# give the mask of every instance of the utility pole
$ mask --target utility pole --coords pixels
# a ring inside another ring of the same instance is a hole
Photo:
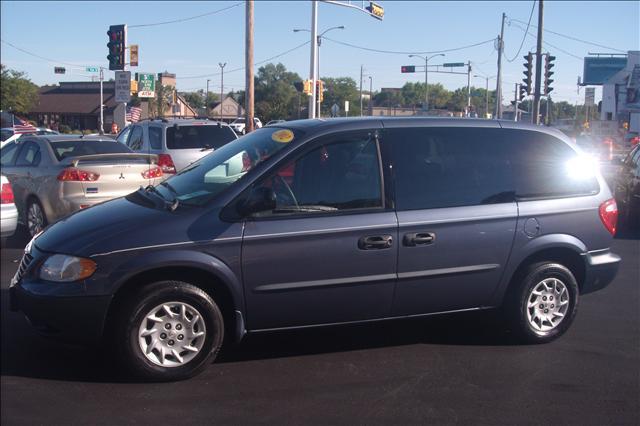
[[[225,67],[227,63],[221,63],[220,61],[219,65],[221,69],[221,80],[220,101],[220,121],[222,121],[223,117],[223,104],[222,104],[224,97],[224,84],[223,86],[224,80],[224,67]]]
[[[254,91],[253,58],[254,40],[253,36],[254,22],[254,0],[246,0],[246,33],[245,56],[246,81],[245,86],[245,101],[246,105],[245,114],[245,133],[251,133],[254,129]]]
[[[467,88],[468,95],[467,104],[467,116],[470,117],[471,113],[471,98],[470,83],[471,69],[472,71],[470,60],[467,64],[468,68],[467,77],[468,77]]]
[[[550,96],[548,96],[546,102],[546,117],[545,124],[548,126],[550,126],[550,114],[551,104],[551,100]]]
[[[485,109],[485,119],[488,118],[488,106],[489,102],[488,85],[489,77],[486,77],[486,86],[485,93],[486,91]]]
[[[104,102],[103,89],[104,71],[103,67],[100,67],[99,73],[100,89],[100,127],[99,132],[101,135],[104,134]],[[126,110],[125,113],[126,115]]]
[[[372,113],[372,77],[370,74],[368,77],[370,82],[370,86],[369,101],[368,105],[369,107],[368,115],[370,116],[374,115]]]
[[[520,84],[516,83],[515,86],[514,106],[514,121],[517,122],[518,120],[518,106],[519,88]]]
[[[209,90],[209,85],[210,79],[207,79],[206,82],[206,87],[205,104],[206,116],[209,117],[209,104],[208,100]]]
[[[542,50],[543,28],[543,0],[538,0],[538,28],[537,37],[536,60],[536,68],[534,92],[533,109],[533,123],[537,125],[540,124],[540,119],[539,114],[540,110],[541,86],[542,62]]]
[[[363,71],[363,65],[361,65],[360,74],[360,116],[363,116],[363,111],[362,113],[363,105],[363,96],[362,89]]]
[[[316,117],[317,93],[316,94],[317,76],[317,67],[316,63],[317,59],[317,22],[318,0],[312,0],[311,5],[312,9],[311,30],[311,44],[310,73],[310,77],[312,89],[312,93],[309,99],[309,118],[312,119]]]
[[[497,75],[496,92],[496,97],[495,116],[498,120],[502,118],[502,109],[501,100],[502,96],[501,87],[502,82],[501,77],[501,63],[504,44],[503,40],[504,36],[504,27],[506,16],[503,12],[502,17],[501,32],[498,41],[498,58],[497,63],[498,71]]]

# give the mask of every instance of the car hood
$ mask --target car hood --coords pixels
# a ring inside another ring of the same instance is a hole
[[[85,210],[81,210],[48,227],[34,242],[37,248],[44,251],[86,256],[130,248],[141,247],[185,241],[188,237],[183,233],[170,231],[174,229],[185,229],[177,223],[187,219],[189,211],[177,209],[173,212],[167,209],[150,207],[142,203],[131,201],[127,196],[99,204]]]

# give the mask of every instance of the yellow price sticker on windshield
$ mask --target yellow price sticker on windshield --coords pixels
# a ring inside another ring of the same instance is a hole
[[[287,143],[291,142],[294,138],[294,135],[292,131],[287,129],[280,129],[282,130],[275,131],[272,135],[271,137],[273,141],[280,143]]]

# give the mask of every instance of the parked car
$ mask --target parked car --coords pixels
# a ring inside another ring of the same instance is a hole
[[[230,126],[237,134],[241,134],[242,135],[246,134],[245,126],[246,126],[245,118],[244,117],[240,117],[236,119],[230,124]],[[254,129],[258,129],[262,127],[262,123],[259,118],[255,117],[254,118]]]
[[[640,145],[636,145],[635,147],[621,163],[622,165],[616,177],[614,185],[614,192],[617,203],[627,225],[638,227],[640,224]]]
[[[1,198],[0,211],[0,237],[4,238],[12,236],[16,232],[18,212],[14,202],[14,196],[11,185],[7,178],[3,174],[0,177]]]
[[[615,276],[621,259],[610,250],[617,219],[616,202],[594,163],[576,151],[558,130],[503,121],[413,118],[306,120],[287,123],[287,127],[265,127],[226,145],[151,190],[143,190],[74,214],[46,230],[29,244],[11,286],[12,307],[22,310],[37,329],[56,338],[92,343],[108,337],[123,361],[136,375],[153,380],[183,379],[199,372],[215,358],[226,335],[229,341],[239,341],[246,333],[359,322],[503,307],[507,323],[524,342],[546,343],[564,334],[576,315],[579,297],[607,286]]]
[[[265,126],[270,126],[278,124],[285,123],[286,121],[287,120],[278,119],[276,120],[272,120],[268,122],[267,122]]]
[[[146,186],[159,182],[163,177],[161,169],[155,164],[157,157],[150,155],[133,153],[130,149],[112,139],[94,138],[85,138],[70,136],[23,136],[19,140],[9,143],[1,149],[1,159],[2,171],[11,183],[19,216],[19,221],[26,225],[31,235],[36,235],[48,224],[56,222],[70,213],[134,191],[141,185]]]
[[[208,120],[192,119],[157,119],[155,120],[145,120],[129,126],[122,130],[117,137],[118,141],[128,146],[133,152],[154,154],[158,156],[158,164],[165,174],[175,174],[202,157],[236,139],[237,136],[226,123]]]

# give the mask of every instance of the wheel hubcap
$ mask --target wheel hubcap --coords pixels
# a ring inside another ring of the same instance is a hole
[[[32,236],[36,234],[42,230],[44,226],[44,216],[42,211],[38,204],[35,203],[30,205],[27,216],[27,219],[29,231]]]
[[[175,367],[183,365],[191,361],[200,351],[204,344],[206,336],[206,327],[202,316],[197,309],[186,303],[174,301],[161,304],[150,310],[142,320],[138,333],[138,340],[141,351],[149,361],[157,365],[165,367]]]
[[[558,326],[564,319],[569,307],[569,293],[566,286],[561,280],[554,278],[547,278],[536,285],[530,293],[528,298],[526,311],[529,324],[535,332],[546,332],[552,330]]]

